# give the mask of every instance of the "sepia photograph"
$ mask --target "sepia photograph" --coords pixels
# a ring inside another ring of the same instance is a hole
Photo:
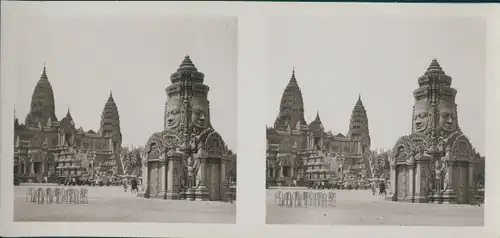
[[[13,162],[14,222],[170,222],[193,223],[236,223],[236,143],[237,31],[237,18],[220,16],[156,16],[69,14],[50,10],[50,4],[36,8],[19,8],[9,14],[9,22],[16,22],[16,28],[10,27],[7,32],[14,41],[2,42],[2,48],[11,48],[15,54],[3,59],[11,61],[5,74],[15,83]]]
[[[484,226],[486,86],[486,22],[484,18],[476,17],[272,17],[268,19],[268,102],[266,133],[266,224],[423,226]]]

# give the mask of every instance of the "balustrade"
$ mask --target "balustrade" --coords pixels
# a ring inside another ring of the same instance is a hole
[[[335,207],[336,203],[336,192],[324,192],[302,191],[285,191],[287,192],[280,191],[275,192],[274,204],[283,207],[291,208],[306,207]]]
[[[26,201],[36,204],[88,204],[88,189],[84,188],[28,188],[26,195]]]

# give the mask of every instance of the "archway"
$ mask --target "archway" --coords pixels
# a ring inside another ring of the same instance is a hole
[[[206,184],[208,191],[208,196],[211,201],[218,201],[223,199],[225,191],[222,185],[223,185],[225,178],[225,167],[223,163],[222,159],[224,152],[224,142],[221,137],[217,132],[213,131],[206,138],[203,144],[206,149],[208,157],[207,159],[205,168],[206,172]]]

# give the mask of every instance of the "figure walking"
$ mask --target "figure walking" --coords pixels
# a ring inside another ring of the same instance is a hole
[[[123,181],[124,190],[126,193],[128,189],[127,182],[126,180]]]
[[[138,183],[136,179],[137,178],[133,178],[131,182],[131,191],[133,195],[136,195],[138,192]]]
[[[387,195],[384,181],[381,181],[379,185],[379,195],[383,195],[381,194]]]
[[[371,183],[371,187],[372,193],[374,196],[376,193],[376,183],[374,181]]]

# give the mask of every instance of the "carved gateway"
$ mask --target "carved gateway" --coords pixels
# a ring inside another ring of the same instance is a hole
[[[451,160],[462,161],[472,161],[476,159],[476,154],[475,150],[471,144],[469,140],[465,135],[461,134],[456,139],[451,146],[451,154],[450,158]]]
[[[278,162],[280,166],[291,166],[296,164],[295,161],[295,156],[289,154],[287,155],[286,155],[278,157]]]
[[[159,132],[153,134],[149,139],[145,147],[146,155],[148,160],[152,160],[159,159],[162,155],[162,153],[166,153],[178,150],[180,143],[180,138],[176,134],[164,132]]]
[[[219,133],[218,133],[214,131],[208,135],[203,144],[208,154],[209,159],[210,158],[222,158],[225,152],[224,149],[224,142],[222,138]]]
[[[410,141],[408,136],[402,136],[398,141],[392,151],[392,158],[391,163],[396,164],[402,163],[406,163],[412,153],[411,150],[411,141]]]

